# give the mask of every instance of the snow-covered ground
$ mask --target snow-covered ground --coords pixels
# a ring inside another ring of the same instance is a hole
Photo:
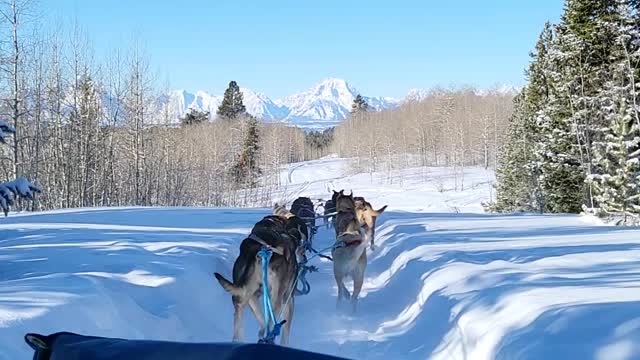
[[[483,212],[481,202],[490,200],[495,194],[492,184],[494,180],[493,172],[482,168],[466,169],[463,174],[450,168],[436,167],[415,168],[402,170],[382,171],[371,174],[367,173],[344,176],[352,172],[350,160],[330,157],[320,160],[291,164],[280,175],[283,189],[274,195],[274,201],[291,203],[297,196],[308,196],[315,200],[331,198],[332,190],[344,189],[347,194],[352,190],[359,196],[363,196],[372,202],[376,209],[387,203],[395,211],[428,212]]]
[[[388,203],[389,208],[379,219],[375,251],[370,254],[359,312],[351,317],[335,311],[336,290],[329,262],[313,259],[321,271],[309,275],[311,294],[297,298],[291,346],[358,359],[640,359],[640,230],[604,226],[586,216],[484,215],[479,203],[489,199],[492,174],[482,169],[466,169],[463,191],[452,191],[454,178],[446,169],[412,169],[389,174],[342,176],[345,160],[326,159],[293,165],[281,175],[292,184],[276,198],[286,200],[299,194],[327,198],[327,187],[352,189],[370,199],[376,208]],[[36,214],[12,214],[0,223],[0,359],[27,359],[30,353],[22,339],[25,332],[49,333],[64,330],[93,335],[188,341],[227,341],[231,339],[232,311],[230,296],[222,290],[211,275],[216,271],[229,275],[241,240],[269,209],[139,208],[63,210]],[[257,326],[249,311],[245,319],[245,340],[256,341]],[[319,248],[332,243],[331,230],[321,229],[316,243]]]

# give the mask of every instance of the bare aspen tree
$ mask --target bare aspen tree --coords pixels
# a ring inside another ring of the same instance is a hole
[[[134,41],[129,58],[129,70],[127,78],[128,83],[126,92],[124,108],[129,135],[129,140],[128,144],[131,155],[131,167],[133,171],[130,175],[132,178],[130,191],[134,194],[133,199],[133,204],[138,205],[147,205],[147,176],[145,144],[145,126],[147,122],[147,107],[150,102],[151,82],[149,66],[139,42]]]
[[[505,128],[511,108],[512,95],[493,92],[480,94],[473,88],[461,89],[433,89],[423,100],[404,103],[397,109],[376,113],[368,113],[364,116],[352,116],[336,128],[334,138],[333,149],[341,156],[355,158],[355,167],[360,171],[365,170],[371,172],[377,171],[381,161],[403,168],[415,166],[447,166],[452,167],[456,189],[464,189],[464,168],[468,166],[478,166],[489,167],[495,165],[494,157],[500,144],[500,133]],[[390,171],[392,165],[385,168]]]
[[[31,116],[32,128],[30,132],[31,146],[29,146],[30,172],[35,183],[40,183],[40,177],[42,169],[46,160],[46,153],[44,152],[46,139],[43,129],[49,128],[46,126],[42,127],[46,114],[46,97],[47,93],[46,89],[47,67],[47,44],[38,31],[34,31],[32,37],[35,41],[32,50],[32,56],[30,85],[33,102],[33,108],[31,112]],[[31,202],[31,210],[34,211],[40,206],[38,201]]]

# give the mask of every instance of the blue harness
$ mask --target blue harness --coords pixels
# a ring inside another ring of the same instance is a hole
[[[273,308],[269,291],[268,282],[268,267],[272,254],[272,250],[266,247],[262,247],[258,254],[262,260],[263,284],[263,302],[265,321],[266,333],[265,337],[261,338],[258,343],[274,344],[276,337],[280,335],[281,327],[287,320],[282,320],[281,322],[277,322]],[[270,323],[274,324],[272,329],[269,329]]]
[[[252,238],[263,245],[257,255],[261,258],[262,272],[263,303],[266,333],[264,337],[259,339],[258,343],[270,344],[274,344],[276,339],[280,334],[282,326],[286,323],[286,319],[278,322],[274,311],[269,291],[268,280],[268,266],[273,253],[273,250],[266,245],[260,238]],[[309,260],[317,256],[325,257],[332,261],[331,257],[321,254],[326,251],[345,246],[343,242],[337,242],[331,246],[319,251],[312,248],[309,243],[305,244],[305,250],[315,252],[308,259],[305,255],[303,262],[299,263],[296,277],[285,301],[280,310],[280,317],[295,290],[296,295],[305,295],[310,292],[311,287],[306,277],[307,272],[313,272],[317,271],[317,267],[305,265]],[[298,283],[301,283],[303,289],[298,289]],[[269,328],[271,323],[273,323],[273,328]]]

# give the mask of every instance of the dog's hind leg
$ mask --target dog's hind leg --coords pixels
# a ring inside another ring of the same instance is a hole
[[[233,342],[241,342],[243,337],[243,315],[245,308],[246,304],[241,297],[237,296],[233,296],[232,299],[234,307],[234,325]]]
[[[285,305],[284,312],[284,318],[286,321],[283,326],[281,338],[281,345],[286,346],[289,342],[289,338],[293,315],[294,313],[294,299],[292,296],[289,303]]]
[[[338,269],[336,267],[334,261],[334,275],[338,289],[338,294],[336,307],[340,307],[339,306],[343,298],[348,300],[350,296],[349,292],[345,286],[343,281],[344,279],[344,274]]]
[[[375,250],[374,238],[375,232],[375,225],[370,225],[368,223],[365,229],[365,234],[367,239],[370,243],[370,248],[372,251]]]
[[[282,292],[279,282],[271,280],[273,279],[269,279],[270,283],[269,290],[271,297],[271,301],[273,308],[274,313],[277,318],[280,313],[284,296],[281,292]],[[274,279],[275,280],[275,276]]]
[[[352,275],[354,280],[354,286],[353,293],[351,296],[352,312],[355,313],[356,311],[359,293],[360,293],[363,285],[364,277],[364,272],[366,267],[367,259],[366,254],[366,250],[360,257]]]
[[[266,329],[265,319],[261,309],[260,300],[261,292],[257,291],[254,296],[250,298],[248,303],[251,310],[254,315],[260,326],[258,337],[260,338],[264,337]]]

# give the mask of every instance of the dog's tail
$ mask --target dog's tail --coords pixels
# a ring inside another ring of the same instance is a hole
[[[217,280],[223,288],[225,291],[229,292],[233,295],[237,295],[239,292],[239,288],[232,283],[232,282],[228,280],[220,274],[216,272],[214,275]]]
[[[377,210],[373,210],[373,216],[378,216],[382,214],[386,209],[388,205],[386,205],[381,208]]]

